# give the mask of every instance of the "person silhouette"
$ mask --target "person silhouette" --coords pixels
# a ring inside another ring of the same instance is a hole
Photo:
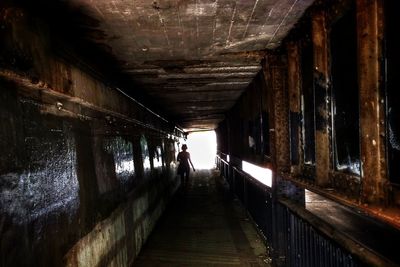
[[[190,157],[190,153],[186,151],[187,149],[187,145],[183,144],[181,149],[183,150],[177,154],[177,160],[179,163],[178,169],[178,173],[181,177],[181,185],[182,189],[186,189],[188,186],[190,171],[190,164],[194,170],[192,171],[196,171],[194,167]]]

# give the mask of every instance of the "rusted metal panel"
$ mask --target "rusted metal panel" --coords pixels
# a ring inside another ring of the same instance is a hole
[[[296,175],[300,172],[300,165],[303,161],[303,155],[301,152],[300,144],[301,136],[301,116],[302,112],[301,107],[301,93],[300,89],[301,87],[300,62],[299,43],[293,42],[289,42],[286,47],[288,56],[288,92],[289,96],[290,122],[290,137],[291,145],[290,149],[292,173]]]
[[[382,1],[376,0],[357,0],[357,17],[358,29],[357,33],[358,45],[360,100],[361,111],[360,116],[361,148],[362,172],[362,200],[367,203],[381,203],[385,201],[386,195],[385,187],[388,181],[386,176],[385,147],[385,136],[384,97],[381,92],[381,75],[380,61],[382,56],[381,52],[382,36]]]
[[[277,172],[290,172],[290,145],[288,141],[289,139],[289,110],[288,106],[289,102],[287,92],[287,67],[285,57],[278,55],[269,55],[266,59],[266,73],[268,73],[266,78],[271,91],[272,112],[271,117],[272,121],[271,125],[273,125],[270,131],[272,143],[272,153],[276,167]]]
[[[265,80],[266,87],[264,92],[265,98],[264,108],[265,108],[269,116],[266,120],[266,126],[268,126],[267,131],[268,131],[269,143],[268,152],[267,156],[268,160],[274,167],[276,170],[276,159],[275,157],[276,153],[276,149],[274,143],[275,143],[274,120],[274,110],[273,93],[272,86],[271,71],[270,66],[267,62],[267,57],[263,63],[263,72]]]
[[[311,41],[308,37],[306,40],[302,40],[301,49],[301,100],[302,110],[301,114],[302,118],[301,158],[302,158],[301,177],[303,177],[313,181],[315,180],[315,103],[313,77],[314,68],[313,59],[313,49]],[[306,31],[308,35],[311,35],[311,21],[308,20]]]
[[[348,173],[343,173],[332,171],[330,175],[332,182],[332,186],[339,193],[343,200],[349,200],[353,202],[353,203],[357,203],[359,200],[361,192],[361,183],[359,177]]]
[[[236,156],[253,162],[263,163],[265,150],[267,152],[266,146],[269,145],[269,136],[265,133],[269,130],[265,128],[268,124],[265,109],[265,98],[264,94],[265,90],[265,80],[260,72],[248,87],[245,92],[234,106],[229,113],[226,114],[226,120],[218,125],[222,131],[229,136],[223,137],[227,140],[222,140],[223,144],[227,142],[226,150],[220,152],[228,153],[232,156]]]
[[[314,79],[315,101],[315,111],[316,125],[315,144],[316,154],[315,159],[316,183],[321,186],[329,186],[330,184],[329,176],[330,162],[330,158],[329,119],[329,97],[328,93],[329,87],[328,50],[328,44],[326,16],[324,10],[316,10],[312,16],[312,38],[314,50]]]

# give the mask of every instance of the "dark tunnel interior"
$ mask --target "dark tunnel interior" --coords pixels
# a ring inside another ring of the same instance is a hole
[[[400,117],[398,81],[400,44],[396,35],[399,22],[395,0],[251,0],[133,0],[53,0],[1,0],[0,5],[0,167],[0,266],[272,266],[283,267],[400,266],[399,250],[390,241],[400,239]],[[209,153],[205,137],[197,137],[198,147],[190,139],[210,132],[215,139],[207,169],[195,161],[196,155]]]

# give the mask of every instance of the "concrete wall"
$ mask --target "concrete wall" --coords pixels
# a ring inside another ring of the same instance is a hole
[[[75,51],[56,44],[52,25],[47,25],[45,19],[23,7],[8,5],[4,2],[0,7],[1,45],[0,60],[0,170],[0,266],[85,266],[102,265],[125,266],[131,264],[179,184],[179,180],[175,179],[173,144],[181,138],[181,132],[167,121],[118,91],[99,70],[84,64]]]
[[[170,198],[178,185],[178,181],[174,179],[170,179],[161,181],[154,179],[133,190],[130,195],[128,201],[121,205],[108,217],[96,225],[93,230],[75,244],[66,256],[66,260],[67,266],[130,266],[139,252],[158,219],[162,214]]]

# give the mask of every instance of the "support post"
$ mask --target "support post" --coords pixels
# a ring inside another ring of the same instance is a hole
[[[383,22],[382,7],[382,1],[378,0],[357,0],[357,28],[359,72],[360,98],[360,122],[361,144],[360,148],[361,152],[362,170],[362,202],[374,204],[382,203],[386,198],[384,187],[387,181],[386,174],[385,137],[385,131],[384,94],[382,88],[382,69],[380,64],[382,55],[382,26]]]
[[[290,121],[290,149],[291,173],[296,175],[300,173],[300,162],[303,162],[302,155],[300,147],[301,133],[301,105],[300,98],[301,100],[300,83],[301,79],[300,74],[300,59],[299,44],[296,42],[289,42],[286,47],[287,48],[288,64],[288,93],[289,97]]]
[[[330,186],[330,180],[329,176],[330,164],[329,111],[329,90],[328,47],[327,25],[325,12],[321,9],[319,9],[313,14],[312,23],[312,35],[314,62],[314,79],[315,101],[315,127],[316,131],[315,136],[315,166],[316,176],[315,178],[316,184],[322,187],[326,187]]]
[[[289,113],[287,91],[287,64],[284,56],[280,55],[270,55],[266,57],[265,75],[267,85],[270,89],[271,97],[270,105],[272,106],[271,122],[272,127],[269,129],[272,144],[271,149],[271,153],[273,160],[275,169],[277,173],[288,173],[290,169],[290,146],[288,141],[289,139]]]

